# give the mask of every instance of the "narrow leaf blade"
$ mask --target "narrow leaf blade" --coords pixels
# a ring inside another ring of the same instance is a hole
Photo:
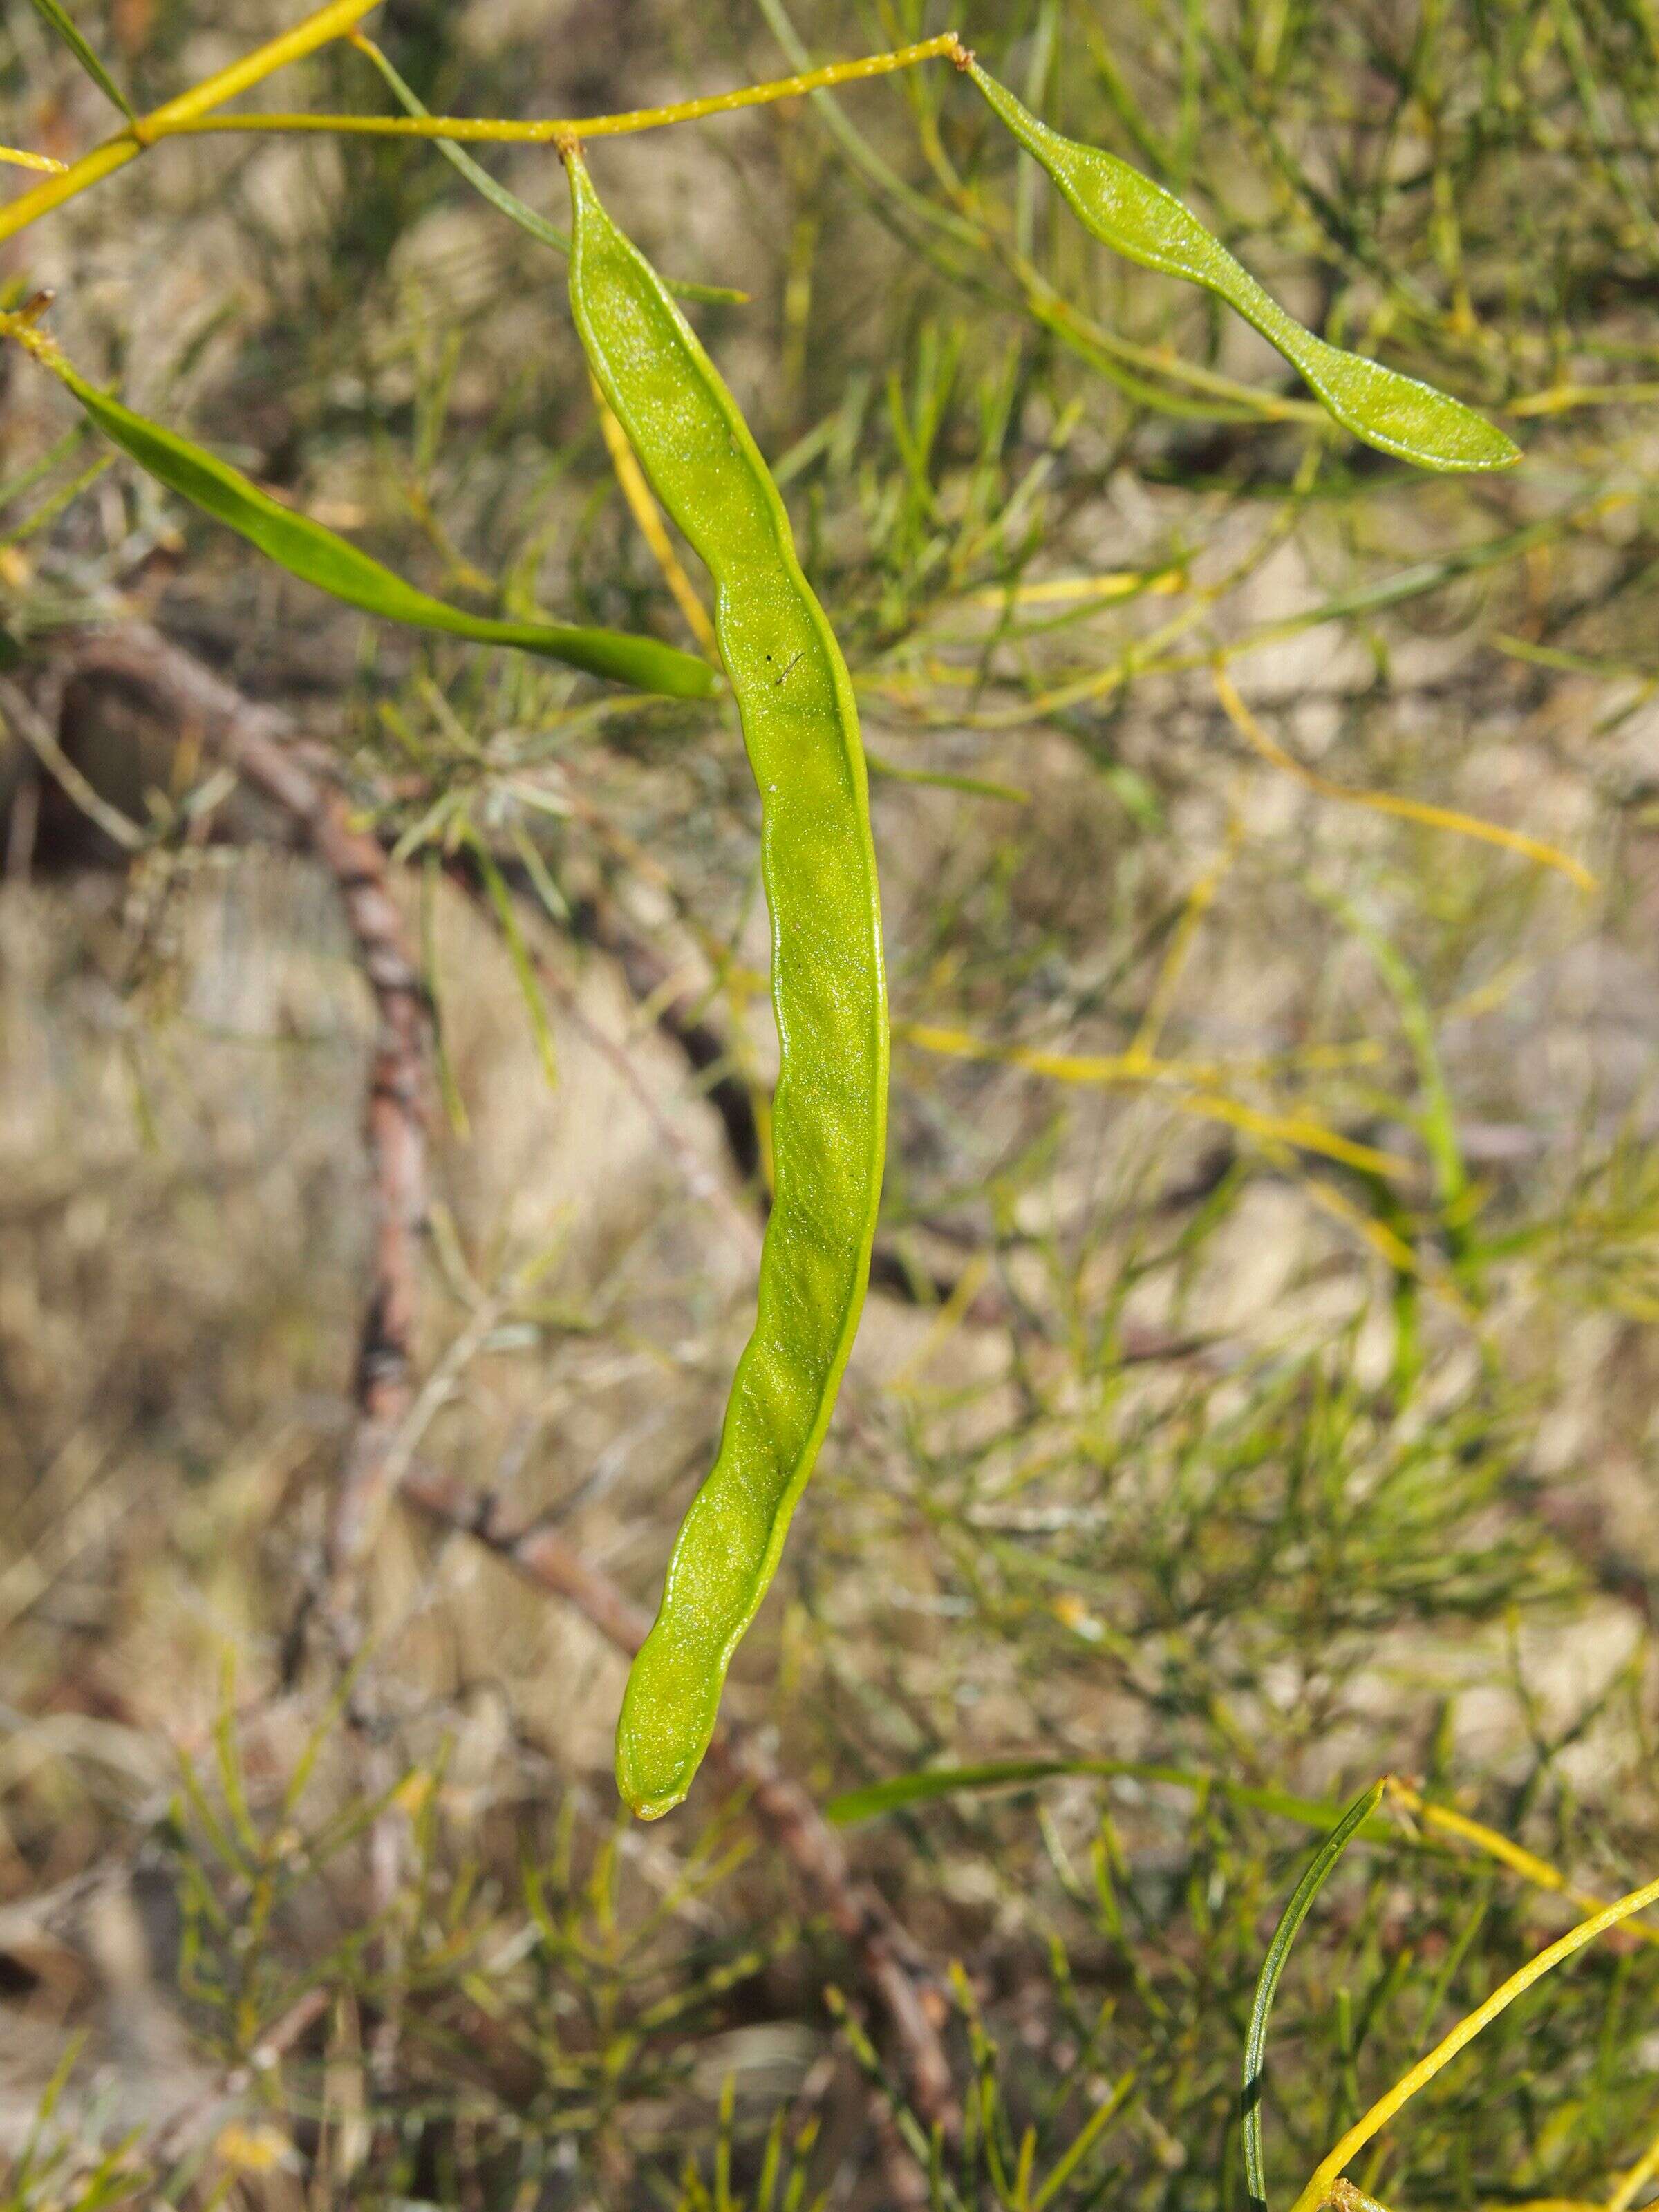
[[[1141,265],[1200,284],[1231,305],[1296,368],[1334,418],[1366,443],[1424,467],[1442,471],[1484,471],[1510,466],[1522,457],[1512,441],[1474,410],[1427,384],[1326,343],[1294,319],[1178,198],[1117,157],[1054,132],[975,62],[969,71],[985,100],[1018,142],[1044,167],[1079,219],[1099,240]]]
[[[1256,1987],[1244,2049],[1242,2104],[1243,2146],[1250,2212],[1266,2212],[1265,2180],[1261,2148],[1261,2106],[1267,2029],[1279,1982],[1294,1941],[1314,1902],[1355,1834],[1376,1808],[1387,1785],[1385,1778],[1354,1798],[1308,1865],[1281,1917],[1265,1958]]]
[[[33,0],[36,11],[108,100],[122,112],[130,123],[137,121],[137,110],[118,85],[58,0]]]
[[[705,697],[715,688],[715,672],[706,662],[654,640],[605,630],[474,616],[419,590],[323,526],[280,505],[240,472],[204,448],[94,389],[60,357],[42,353],[100,430],[167,487],[236,532],[293,574],[366,612],[415,628],[447,632],[479,643],[518,647],[653,693],[679,697]]]
[[[454,141],[440,138],[433,142],[445,159],[495,209],[542,245],[567,256],[570,249],[570,236],[514,195]],[[431,113],[389,58],[372,40],[359,32],[351,42],[371,61],[404,112],[412,117],[424,118]],[[668,289],[678,297],[707,303],[746,303],[750,295],[738,289],[665,279]]]

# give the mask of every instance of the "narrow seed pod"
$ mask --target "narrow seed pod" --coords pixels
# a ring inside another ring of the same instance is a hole
[[[654,1818],[683,1799],[710,1740],[727,1664],[774,1576],[788,1523],[825,1431],[864,1300],[884,1153],[888,1031],[879,906],[864,763],[851,684],[830,626],[802,574],[782,501],[736,404],[660,278],[605,214],[579,154],[567,155],[574,210],[569,286],[575,323],[593,373],[660,501],[712,574],[718,638],[763,802],[762,866],[772,927],[772,991],[781,1054],[774,1115],[775,1196],[762,1258],[757,1326],[736,1370],[717,1459],[686,1516],[672,1551],[656,1623],[633,1665],[617,1731],[617,1784],[636,1814]]]
[[[415,628],[447,632],[476,642],[522,649],[652,693],[678,697],[705,697],[714,690],[717,676],[707,662],[653,639],[599,629],[494,618],[471,613],[422,592],[325,526],[282,505],[218,456],[95,389],[52,347],[36,338],[30,350],[59,377],[100,430],[161,483],[244,537],[290,574],[368,613]]]
[[[1084,226],[1109,247],[1142,265],[1203,285],[1233,307],[1298,370],[1332,416],[1364,442],[1426,468],[1445,471],[1491,470],[1511,465],[1522,457],[1509,437],[1471,409],[1427,385],[1326,343],[1296,321],[1176,198],[1116,156],[1055,133],[969,58],[966,69],[988,104],[1023,147],[1046,169]]]

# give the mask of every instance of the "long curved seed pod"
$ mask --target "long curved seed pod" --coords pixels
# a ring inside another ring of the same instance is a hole
[[[207,450],[98,391],[40,336],[14,328],[14,333],[62,380],[100,430],[164,485],[235,531],[292,574],[372,615],[420,629],[444,631],[477,642],[523,649],[647,691],[677,697],[705,697],[714,687],[717,674],[705,661],[654,640],[604,629],[496,619],[471,614],[416,588],[341,537],[270,498],[242,473]]]
[[[757,1326],[736,1370],[716,1462],[686,1516],[672,1551],[658,1617],[630,1674],[617,1733],[617,1784],[636,1814],[655,1818],[684,1797],[712,1735],[726,1665],[773,1577],[790,1518],[826,1428],[864,1300],[884,1153],[888,1031],[879,906],[864,763],[850,680],[827,618],[804,577],[780,495],[733,399],[659,277],[605,214],[578,153],[568,153],[574,216],[569,286],[575,322],[593,373],[660,501],[712,574],[717,633],[763,806],[762,867],[772,925],[772,991],[781,1054],[774,1120],[775,1194],[762,1257]]]
[[[1046,169],[1084,226],[1109,247],[1142,265],[1203,285],[1233,307],[1297,368],[1333,417],[1365,442],[1426,468],[1444,471],[1489,470],[1511,465],[1521,455],[1510,439],[1471,409],[1427,385],[1326,343],[1296,321],[1177,198],[1115,155],[1066,138],[1045,125],[969,58],[965,68],[988,103],[1023,147]]]

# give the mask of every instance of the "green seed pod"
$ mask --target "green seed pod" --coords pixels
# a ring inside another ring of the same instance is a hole
[[[676,1539],[657,1620],[631,1671],[617,1737],[618,1786],[637,1814],[654,1818],[684,1797],[712,1735],[726,1667],[773,1577],[790,1519],[826,1429],[863,1304],[884,1155],[888,1030],[879,906],[863,757],[851,684],[831,629],[799,566],[783,502],[736,404],[659,276],[605,214],[579,155],[568,155],[574,214],[569,288],[575,321],[592,371],[659,498],[712,574],[717,634],[763,807],[762,865],[772,926],[772,990],[781,1054],[774,1119],[775,1200],[764,1241],[756,1328],[736,1370],[718,1455]]]
[[[1086,229],[1114,250],[1148,268],[1201,284],[1232,307],[1297,369],[1333,417],[1364,441],[1421,466],[1447,472],[1509,467],[1522,457],[1511,440],[1472,410],[1426,384],[1326,343],[1294,319],[1176,197],[1110,153],[1072,141],[1050,129],[970,58],[967,70],[992,109],[1024,149],[1044,167]]]

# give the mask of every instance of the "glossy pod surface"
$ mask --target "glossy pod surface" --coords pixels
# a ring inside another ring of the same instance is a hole
[[[763,1252],[757,1326],[736,1370],[716,1462],[685,1517],[672,1552],[658,1618],[630,1674],[617,1738],[618,1786],[636,1813],[654,1818],[683,1798],[712,1734],[726,1665],[773,1577],[791,1515],[820,1445],[863,1304],[885,1148],[887,1019],[879,908],[863,757],[850,679],[827,619],[802,574],[782,501],[735,403],[660,278],[605,214],[579,155],[568,156],[574,214],[570,279],[574,319],[594,374],[659,499],[713,577],[717,635],[763,802],[762,866],[772,930],[772,991],[781,1054],[774,1112],[775,1198]]]
[[[1324,342],[1296,321],[1177,198],[1117,156],[1064,137],[1034,116],[1011,92],[970,60],[967,70],[989,105],[1022,146],[1042,165],[1085,227],[1109,247],[1142,265],[1200,284],[1231,305],[1297,369],[1332,416],[1371,446],[1425,467],[1445,471],[1487,470],[1510,465],[1521,457],[1514,442],[1478,413],[1428,385]]]

